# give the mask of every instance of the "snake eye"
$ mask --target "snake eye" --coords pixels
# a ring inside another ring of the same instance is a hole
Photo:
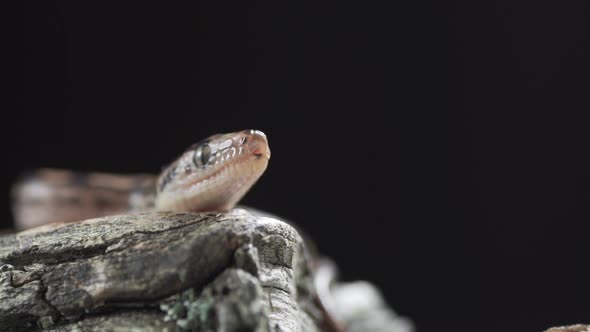
[[[194,164],[198,167],[203,167],[207,164],[210,159],[211,155],[211,149],[209,145],[205,143],[197,147],[193,156],[193,160]]]

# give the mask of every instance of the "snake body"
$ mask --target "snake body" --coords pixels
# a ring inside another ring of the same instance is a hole
[[[265,133],[257,130],[245,130],[237,132],[213,135],[191,146],[157,176],[148,174],[126,175],[118,175],[102,173],[84,173],[53,169],[41,169],[25,176],[13,188],[12,192],[15,226],[20,230],[52,222],[71,222],[101,216],[133,212],[158,211],[226,211],[232,209],[265,171],[270,157],[270,151]]]

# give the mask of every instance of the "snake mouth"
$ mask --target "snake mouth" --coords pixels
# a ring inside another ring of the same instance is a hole
[[[250,188],[255,181],[262,175],[267,165],[266,152],[261,152],[260,157],[253,153],[244,155],[218,166],[215,170],[203,177],[191,180],[184,185],[184,193],[182,201],[182,210],[193,211],[226,211],[232,208]]]

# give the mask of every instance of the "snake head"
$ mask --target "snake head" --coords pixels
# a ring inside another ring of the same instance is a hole
[[[238,132],[215,135],[193,145],[176,160],[162,172],[158,180],[157,195],[155,203],[157,211],[225,211],[234,207],[264,172],[270,158],[270,151],[267,138],[263,132],[256,130],[246,130]]]

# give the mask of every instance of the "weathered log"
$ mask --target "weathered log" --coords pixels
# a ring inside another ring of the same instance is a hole
[[[152,213],[104,217],[76,223],[46,226],[18,233],[0,236],[0,331],[42,330],[57,331],[128,331],[319,331],[325,317],[317,301],[312,275],[310,257],[302,238],[292,226],[273,218],[257,216],[238,208],[230,213]],[[378,296],[374,289],[368,292],[370,308],[347,308],[344,300],[338,300],[345,305],[338,305],[338,319],[349,327],[348,331],[363,331],[362,320],[375,321],[367,318],[379,311],[380,328],[373,331],[411,331],[411,324],[395,315]],[[342,286],[337,286],[338,298],[346,298]],[[357,289],[349,294],[363,295]]]

